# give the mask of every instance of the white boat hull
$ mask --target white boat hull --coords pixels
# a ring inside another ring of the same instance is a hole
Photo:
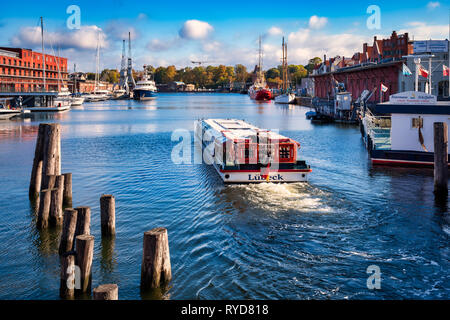
[[[278,103],[286,104],[290,104],[295,102],[295,94],[289,93],[291,94],[282,94],[276,97],[275,98],[275,102]]]
[[[70,109],[70,105],[66,106],[52,107],[34,107],[24,108],[25,111],[36,112],[60,112],[65,111]]]
[[[226,183],[266,183],[264,182],[278,183],[289,182],[287,183],[300,182],[307,182],[310,170],[293,170],[285,171],[281,170],[277,171],[275,170],[271,170],[266,178],[266,172],[262,173],[258,171],[227,171],[221,170],[215,163],[214,165],[216,170],[222,179]]]
[[[21,111],[13,110],[0,110],[0,120],[6,120],[11,118],[17,115],[21,114]]]

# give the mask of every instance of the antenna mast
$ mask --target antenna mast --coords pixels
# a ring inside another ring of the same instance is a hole
[[[45,59],[44,42],[44,32],[43,17],[40,17],[41,23],[41,32],[42,50],[42,55],[43,61],[42,65],[43,75],[43,83],[44,87],[43,91],[46,91],[46,85],[45,68]]]

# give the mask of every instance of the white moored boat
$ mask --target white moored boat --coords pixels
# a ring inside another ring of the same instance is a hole
[[[202,143],[203,157],[208,164],[212,164],[225,183],[250,183],[273,182],[305,182],[311,170],[305,161],[297,160],[300,143],[274,132],[258,128],[241,120],[231,119],[208,119],[197,121],[195,127],[196,144]]]

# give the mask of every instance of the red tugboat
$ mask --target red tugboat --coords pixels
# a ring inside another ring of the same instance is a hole
[[[250,88],[249,87],[248,93],[251,99],[259,101],[267,101],[272,99],[272,93],[267,85],[262,69],[262,57],[261,40],[261,36],[259,39],[259,60],[256,80]]]

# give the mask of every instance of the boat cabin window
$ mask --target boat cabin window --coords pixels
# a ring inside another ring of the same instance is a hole
[[[411,124],[412,128],[423,128],[423,118],[419,118],[421,117],[417,118],[411,118],[412,122]]]

